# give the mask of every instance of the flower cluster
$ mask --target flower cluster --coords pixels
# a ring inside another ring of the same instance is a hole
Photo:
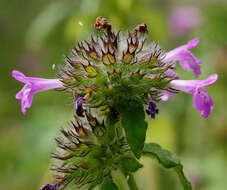
[[[119,129],[115,128],[114,125],[110,128],[107,128],[106,125],[110,125],[110,121],[111,115],[106,120],[101,122],[90,113],[86,112],[85,117],[79,123],[77,117],[75,122],[71,121],[69,129],[61,129],[61,133],[62,133],[64,137],[56,138],[58,148],[57,152],[52,154],[52,158],[54,158],[58,160],[57,164],[52,167],[52,170],[57,172],[56,178],[58,181],[58,187],[66,187],[69,183],[73,182],[79,186],[86,186],[90,189],[101,183],[103,178],[110,177],[111,171],[119,167],[119,162],[122,166],[122,160],[133,160],[133,158],[130,154],[130,150],[125,138],[121,135]]]
[[[168,52],[164,52],[157,43],[150,43],[146,42],[146,36],[148,32],[146,24],[140,24],[133,31],[125,33],[121,32],[113,32],[111,25],[103,17],[98,17],[94,26],[99,31],[104,31],[102,35],[92,36],[89,41],[79,42],[72,50],[72,57],[66,56],[65,59],[66,65],[60,69],[57,79],[47,79],[27,77],[18,71],[13,71],[12,76],[19,81],[26,84],[16,96],[21,102],[22,113],[26,114],[26,109],[30,107],[35,93],[51,89],[56,89],[60,88],[72,93],[75,104],[75,122],[71,122],[70,129],[61,131],[64,137],[56,139],[59,150],[51,156],[62,161],[52,168],[59,173],[56,177],[56,185],[47,184],[41,190],[48,189],[54,190],[60,187],[64,187],[72,181],[79,186],[87,185],[90,190],[97,185],[102,183],[105,178],[111,179],[111,171],[120,167],[126,175],[135,171],[141,167],[136,158],[139,158],[144,144],[147,126],[145,121],[144,106],[148,104],[146,112],[153,120],[158,113],[157,102],[162,101],[166,101],[172,97],[178,92],[182,91],[193,95],[195,108],[201,112],[202,117],[207,118],[213,109],[213,102],[204,87],[215,83],[217,79],[217,75],[213,74],[205,80],[180,80],[174,70],[178,62],[184,70],[190,70],[194,72],[194,76],[197,77],[201,74],[200,67],[202,62],[195,57],[189,50],[196,47],[200,41],[196,38],[188,42],[188,43]],[[131,166],[127,167],[130,162],[138,166],[132,170]],[[142,126],[138,128],[132,126],[137,123]],[[137,141],[133,140],[138,133]]]
[[[91,96],[87,102],[93,105],[106,105],[111,106],[118,101],[124,101],[125,98],[137,98],[139,95],[143,100],[149,93],[153,100],[161,100],[165,101],[172,97],[177,90],[183,91],[194,95],[195,108],[201,111],[202,117],[207,117],[211,112],[213,105],[212,101],[204,87],[215,83],[217,79],[217,74],[210,76],[212,79],[208,84],[205,79],[203,83],[201,80],[188,81],[186,80],[179,80],[173,69],[178,61],[184,70],[193,70],[195,77],[198,77],[201,73],[199,64],[203,63],[188,50],[197,46],[199,40],[196,38],[185,45],[179,47],[166,53],[158,47],[155,43],[145,46],[145,38],[135,30],[126,37],[119,33],[108,33],[103,36],[97,36],[96,42],[92,36],[90,43],[86,41],[78,44],[72,51],[74,58],[65,57],[65,59],[68,64],[62,69],[58,79],[47,79],[28,77],[24,76],[20,71],[13,71],[12,76],[19,81],[25,83],[24,88],[15,97],[21,101],[22,112],[26,115],[26,108],[30,108],[35,93],[55,88],[66,88],[81,96],[76,102],[76,110],[81,109],[82,102],[85,101],[84,96]],[[128,90],[134,91],[131,87],[135,87],[135,91],[139,93],[132,96],[134,97],[128,97]],[[111,95],[116,92],[117,97]],[[195,93],[198,95],[195,100]],[[196,89],[192,92],[191,88]],[[77,106],[79,101],[80,106]]]

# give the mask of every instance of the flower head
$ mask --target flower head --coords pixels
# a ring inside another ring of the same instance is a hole
[[[218,77],[217,74],[214,74],[210,76],[205,80],[174,80],[170,82],[170,86],[175,89],[186,92],[192,94],[194,98],[194,103],[195,109],[199,110],[204,118],[208,117],[212,110],[213,106],[213,102],[205,88],[205,86],[211,85],[215,83]]]
[[[179,61],[179,62],[183,69],[187,70],[191,70],[194,72],[194,76],[197,77],[201,74],[200,67],[199,65],[203,63],[195,57],[189,50],[189,49],[194,48],[198,45],[200,39],[196,38],[194,39],[190,41],[186,44],[176,48],[168,52],[167,53],[165,59],[164,57],[164,61],[170,62],[174,62]]]
[[[31,107],[31,106],[33,99],[35,93],[51,89],[63,87],[63,84],[57,79],[48,79],[38,78],[28,77],[26,76],[22,73],[18,71],[14,70],[12,73],[12,76],[17,80],[26,84],[24,86],[16,95],[16,99],[19,99],[21,104],[21,109],[23,114],[26,114],[26,109]]]
[[[164,89],[168,90],[170,81],[176,79],[177,75],[173,72],[172,62],[164,61],[165,53],[156,43],[146,43],[146,35],[148,32],[147,25],[143,23],[134,28],[134,30],[126,33],[122,32],[113,32],[111,25],[107,20],[101,17],[98,17],[94,26],[98,31],[105,30],[104,35],[101,34],[94,37],[92,36],[90,40],[79,42],[72,50],[72,56],[65,59],[66,65],[60,72],[61,81],[64,83],[67,90],[75,92],[80,97],[76,101],[76,108],[75,110],[78,116],[83,116],[84,108],[83,110],[82,104],[85,98],[87,108],[99,108],[103,110],[113,109],[117,110],[117,106],[125,104],[126,102],[143,103],[149,95],[153,101],[159,100],[159,92]]]
[[[78,122],[75,116],[76,121],[71,121],[66,129],[61,129],[62,136],[56,139],[57,144],[58,148],[57,148],[56,152],[51,154],[52,158],[56,159],[51,169],[56,172],[55,178],[59,185],[60,189],[64,189],[68,184],[72,183],[77,185],[79,189],[85,186],[89,189],[93,189],[96,185],[101,184],[110,173],[113,168],[116,168],[116,160],[123,159],[127,156],[128,158],[129,151],[128,146],[125,138],[120,137],[118,133],[113,133],[113,128],[109,127],[102,121],[98,121],[97,117],[87,111],[82,121]],[[48,189],[40,189],[43,190],[56,190],[55,189]],[[117,121],[114,120],[115,125]],[[49,184],[46,186],[49,187]]]

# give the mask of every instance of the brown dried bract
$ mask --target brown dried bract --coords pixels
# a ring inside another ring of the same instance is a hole
[[[140,24],[134,28],[133,33],[132,31],[132,36],[136,36],[137,32],[144,33],[146,33],[147,35],[148,31],[147,26],[145,23],[141,23],[143,24]]]
[[[111,24],[107,22],[108,21],[104,18],[100,16],[96,18],[96,21],[94,25],[95,29],[97,29],[99,31],[102,29],[104,29],[108,31],[111,31]]]

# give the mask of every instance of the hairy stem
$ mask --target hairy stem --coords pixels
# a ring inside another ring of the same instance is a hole
[[[130,190],[139,190],[138,186],[137,185],[133,175],[131,174],[129,174],[129,177],[127,181],[130,188]]]
[[[127,180],[125,176],[124,175],[121,170],[117,169],[119,170],[115,170],[111,172],[114,182],[116,183],[119,189],[120,190],[131,190],[129,187],[128,183],[127,185]]]

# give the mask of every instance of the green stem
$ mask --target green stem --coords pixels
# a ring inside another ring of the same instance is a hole
[[[129,174],[129,179],[127,181],[130,188],[130,190],[139,190],[138,186],[137,185],[133,175],[131,174]]]
[[[113,180],[116,184],[118,186],[119,190],[131,190],[129,187],[128,182],[127,184],[127,180],[125,176],[122,172],[122,171],[118,169],[119,170],[115,170],[111,172],[113,179]]]

